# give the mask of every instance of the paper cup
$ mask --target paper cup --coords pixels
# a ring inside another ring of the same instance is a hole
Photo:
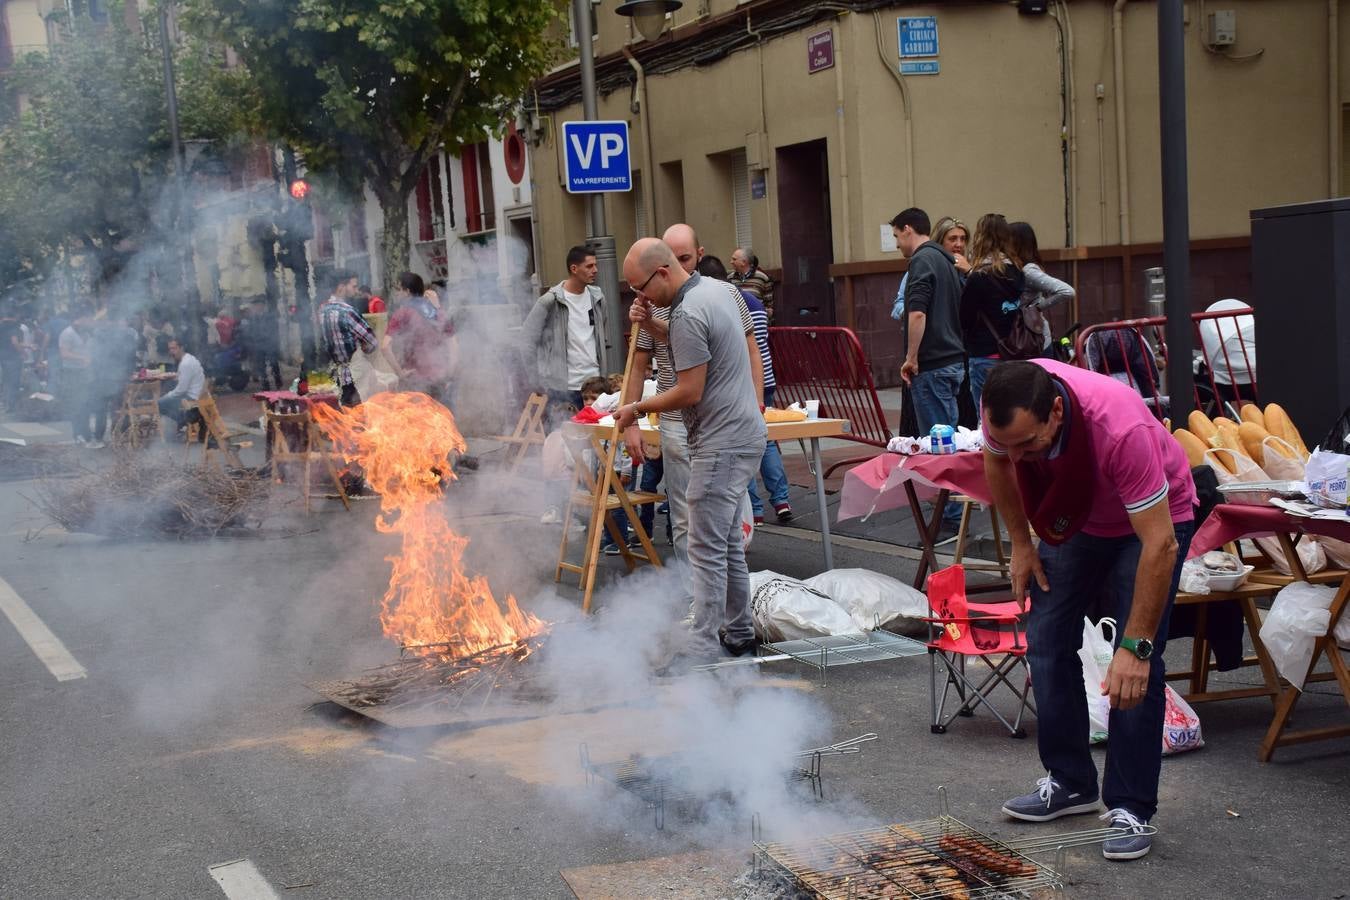
[[[819,410],[820,400],[808,400],[804,404],[808,419],[817,419],[819,416]]]

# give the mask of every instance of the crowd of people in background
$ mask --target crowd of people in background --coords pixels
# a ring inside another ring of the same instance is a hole
[[[282,342],[276,313],[260,298],[241,307],[233,304],[203,311],[202,326],[206,341],[200,359],[186,352],[186,324],[159,305],[135,312],[118,303],[72,303],[60,312],[47,309],[35,312],[32,304],[9,303],[0,307],[0,404],[8,420],[69,420],[75,442],[97,450],[107,441],[128,384],[140,370],[178,371],[186,354],[198,373],[188,380],[187,399],[195,401],[211,378],[236,389],[255,377],[264,388],[281,385]],[[176,407],[169,418],[181,424],[184,418]],[[175,404],[184,398],[173,394]]]
[[[897,246],[909,262],[891,314],[900,322],[904,360],[900,374],[911,393],[918,434],[927,434],[936,425],[956,426],[961,420],[962,392],[968,392],[971,410],[978,410],[985,380],[998,361],[1053,356],[1055,347],[1045,311],[1074,298],[1072,286],[1047,274],[1042,267],[1034,229],[1026,222],[1009,223],[1002,214],[990,213],[979,218],[973,234],[961,220],[946,216],[933,225],[924,209],[909,208],[896,215],[890,223]],[[954,533],[960,518],[960,506],[952,503],[944,511],[944,530]]]

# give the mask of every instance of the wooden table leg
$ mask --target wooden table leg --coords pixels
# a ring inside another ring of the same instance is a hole
[[[931,522],[925,521],[919,499],[912,481],[907,480],[904,484],[908,501],[916,524],[922,552],[913,585],[917,590],[924,591],[924,583],[930,570],[936,571],[940,568],[937,563],[935,546],[937,536],[940,530],[943,511],[951,492],[945,489],[939,492],[932,516]]]
[[[1291,685],[1285,685],[1276,703],[1276,712],[1258,752],[1258,760],[1268,763],[1277,747],[1350,735],[1350,725],[1336,726],[1291,732],[1285,732],[1289,719],[1301,696],[1301,691]],[[1323,652],[1327,654],[1344,698],[1350,705],[1350,674],[1335,642],[1334,628],[1345,610],[1350,593],[1350,575],[1342,581],[1331,606],[1330,623],[1327,634],[1317,639],[1307,672],[1310,677]]]

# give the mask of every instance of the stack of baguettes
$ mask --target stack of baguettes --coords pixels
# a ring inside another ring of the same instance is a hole
[[[1253,402],[1240,407],[1240,423],[1221,416],[1212,420],[1200,411],[1191,412],[1186,428],[1177,428],[1173,435],[1186,452],[1192,467],[1210,463],[1224,468],[1228,473],[1236,475],[1242,470],[1237,457],[1244,457],[1264,468],[1272,456],[1302,463],[1308,459],[1309,452],[1299,432],[1283,409],[1277,404],[1268,404],[1264,411]]]

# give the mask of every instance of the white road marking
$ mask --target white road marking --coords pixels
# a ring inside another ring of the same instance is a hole
[[[249,859],[241,859],[209,866],[208,871],[213,879],[217,882],[226,896],[232,900],[279,900],[279,896]]]
[[[43,662],[58,681],[69,681],[87,677],[87,670],[73,657],[62,643],[6,581],[0,578],[0,610],[4,613],[38,658]]]

